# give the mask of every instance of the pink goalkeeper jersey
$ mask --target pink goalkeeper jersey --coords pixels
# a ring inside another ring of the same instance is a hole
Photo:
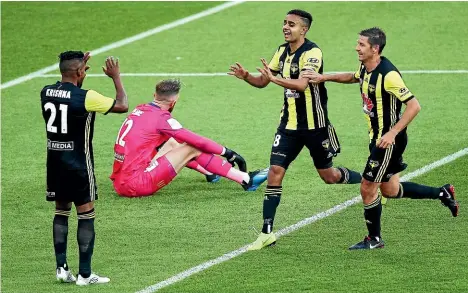
[[[162,110],[158,105],[151,103],[137,106],[123,123],[119,131],[114,148],[114,159],[113,172],[110,178],[114,180],[128,179],[143,171],[147,168],[157,152],[157,148],[172,137],[179,142],[184,142],[193,146],[203,152],[207,153],[221,155],[224,151],[224,147],[211,140],[201,136],[183,128],[181,124],[175,119],[171,115],[170,111]]]

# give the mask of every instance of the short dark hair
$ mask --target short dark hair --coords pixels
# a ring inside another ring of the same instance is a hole
[[[313,19],[311,14],[303,10],[297,9],[293,9],[288,12],[287,15],[296,15],[300,17],[307,27],[309,30],[312,23]]]
[[[382,52],[386,44],[386,36],[383,30],[377,27],[373,27],[371,28],[362,30],[359,34],[360,35],[366,37],[368,37],[368,40],[371,46],[379,45],[379,54]]]
[[[156,94],[159,96],[165,96],[167,97],[178,94],[181,88],[181,83],[179,79],[170,79],[166,80],[163,80],[157,83],[156,86]]]
[[[67,52],[63,52],[58,56],[60,61],[59,60],[59,64],[60,72],[63,73],[69,71],[77,70],[79,68],[75,65],[77,61],[81,62],[83,61],[84,53],[81,51],[65,51]]]

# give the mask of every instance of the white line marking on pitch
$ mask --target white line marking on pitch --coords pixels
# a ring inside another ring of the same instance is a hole
[[[175,21],[161,26],[156,27],[147,31],[141,33],[121,40],[91,51],[91,55],[96,55],[113,49],[118,48],[153,35],[179,26],[190,22],[216,13],[236,5],[243,3],[245,1],[236,1],[234,2],[228,2],[218,6],[205,10],[201,12]],[[5,89],[15,85],[17,85],[47,73],[58,69],[58,63],[52,65],[31,73],[4,83],[0,85],[0,89]]]
[[[134,77],[202,77],[225,76],[229,76],[227,72],[207,73],[165,73],[152,72],[148,73],[122,73],[121,76]],[[467,74],[468,70],[405,70],[399,72],[403,74]],[[43,74],[36,77],[48,78],[51,77],[60,77],[60,74]],[[87,74],[87,77],[106,77],[106,74]],[[347,73],[344,71],[342,72],[326,72],[329,73]],[[259,75],[259,73],[253,73],[253,75]]]
[[[137,292],[138,293],[150,293],[155,292],[161,289],[184,279],[190,276],[205,270],[211,267],[236,257],[246,252],[248,245],[247,245],[225,254],[217,258],[210,260],[173,276],[161,282],[157,283]],[[277,237],[281,237],[312,223],[332,215],[349,207],[361,201],[361,197],[360,195],[333,207],[325,211],[312,216],[280,230],[276,233]],[[436,168],[451,162],[459,158],[468,154],[468,148],[465,148],[459,151],[407,174],[401,177],[401,181],[407,181],[424,174]]]

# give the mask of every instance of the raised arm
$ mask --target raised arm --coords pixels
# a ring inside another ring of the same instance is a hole
[[[120,77],[120,72],[119,63],[118,59],[114,59],[114,57],[108,57],[105,62],[105,66],[102,67],[105,74],[113,80],[116,92],[116,97],[114,105],[109,111],[115,113],[124,113],[128,112],[128,99]]]

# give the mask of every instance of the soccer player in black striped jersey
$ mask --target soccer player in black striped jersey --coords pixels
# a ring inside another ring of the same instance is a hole
[[[94,202],[97,198],[97,191],[94,173],[94,164],[92,142],[95,116],[96,112],[106,114],[110,112],[123,113],[128,111],[128,103],[126,94],[121,80],[118,61],[111,57],[107,58],[103,71],[113,80],[116,90],[116,99],[106,97],[93,90],[85,90],[81,88],[89,67],[87,63],[90,57],[89,53],[84,54],[80,51],[68,51],[60,54],[60,60],[59,65],[62,79],[54,84],[45,86],[41,92],[41,100],[42,112],[46,127],[47,141],[47,184],[46,201],[55,201],[56,208],[53,223],[53,236],[56,259],[56,277],[59,282],[74,282],[78,285],[89,285],[109,282],[109,278],[99,276],[91,272],[91,260],[93,252],[95,235],[94,228]],[[79,271],[77,280],[68,267],[66,255],[68,228],[68,220],[73,202],[76,207],[78,218],[78,226],[77,237],[79,249]]]
[[[261,76],[253,76],[238,63],[230,68],[229,74],[245,81],[255,87],[261,88],[265,87],[271,82],[276,84],[283,88],[284,105],[281,114],[280,124],[274,137],[270,160],[270,168],[268,176],[268,185],[265,192],[263,207],[264,224],[260,236],[249,249],[256,250],[275,243],[276,239],[272,232],[273,222],[282,191],[282,182],[287,169],[304,147],[308,148],[316,169],[323,181],[328,184],[335,184],[340,183],[355,184],[361,182],[361,175],[357,172],[341,167],[333,168],[333,159],[340,151],[340,145],[334,129],[328,118],[327,103],[328,98],[326,89],[323,84],[315,85],[309,85],[307,78],[300,77],[301,71],[308,70],[323,72],[323,58],[321,49],[313,42],[305,38],[312,22],[312,17],[308,12],[301,10],[291,10],[286,15],[282,29],[286,43],[279,46],[269,64],[262,58],[263,67],[259,69]]]
[[[407,144],[407,136],[406,129],[409,124],[416,116],[420,110],[419,102],[406,86],[397,68],[385,57],[380,55],[386,44],[386,35],[381,29],[374,27],[360,32],[356,50],[361,63],[358,70],[354,73],[323,75],[310,71],[302,75],[316,84],[331,81],[342,83],[359,83],[363,108],[369,127],[369,149],[370,153],[364,171],[361,186],[361,193],[364,205],[364,216],[367,224],[368,234],[364,240],[350,247],[350,249],[368,249],[381,248],[385,245],[382,240],[380,223],[382,209],[381,198],[378,194],[379,187],[383,196],[389,198],[438,199],[449,209],[455,218],[458,214],[459,206],[455,198],[454,188],[450,183],[440,187],[431,187],[409,182],[400,182],[399,173],[406,169],[407,165],[403,161],[403,154]],[[406,105],[405,111],[401,114],[402,103]]]

